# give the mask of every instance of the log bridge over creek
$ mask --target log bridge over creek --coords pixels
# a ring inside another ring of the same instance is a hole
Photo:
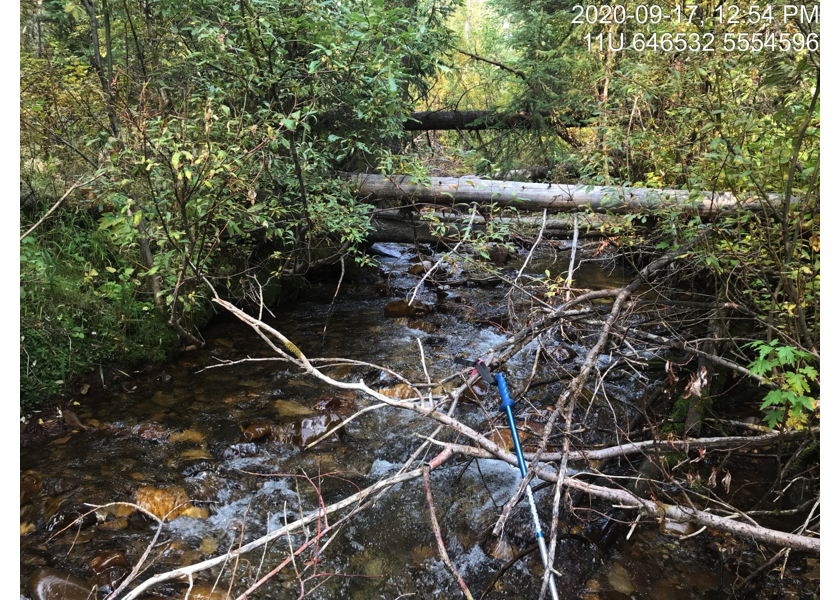
[[[594,186],[481,179],[477,176],[447,177],[432,177],[427,183],[409,175],[389,175],[342,173],[342,177],[353,187],[357,196],[369,202],[401,203],[404,208],[377,210],[373,216],[374,231],[368,239],[372,242],[430,242],[439,239],[431,230],[429,218],[421,221],[417,210],[424,205],[491,205],[514,208],[523,211],[545,211],[549,213],[586,213],[579,223],[583,235],[603,236],[600,226],[608,222],[602,215],[613,214],[644,213],[668,207],[706,217],[740,211],[764,212],[773,215],[784,202],[782,194],[769,194],[765,197],[744,196],[728,192],[691,191],[670,189]],[[452,211],[426,214],[445,228],[445,237],[457,236],[456,226],[466,224],[468,218],[461,213]],[[547,219],[544,235],[551,238],[572,237],[575,227],[571,218],[561,219]],[[494,219],[513,228],[522,227],[540,229],[543,220],[540,216]],[[473,228],[486,228],[485,217],[475,217],[472,224]]]

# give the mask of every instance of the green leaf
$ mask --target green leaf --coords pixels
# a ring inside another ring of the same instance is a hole
[[[782,346],[776,349],[780,364],[785,365],[793,364],[795,359],[794,352],[794,348],[790,346]]]

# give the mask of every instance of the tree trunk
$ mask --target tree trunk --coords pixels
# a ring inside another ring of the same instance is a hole
[[[682,190],[643,188],[629,188],[484,180],[477,176],[451,177],[432,177],[429,185],[417,182],[416,178],[406,175],[393,175],[386,177],[380,175],[347,173],[343,175],[355,189],[358,196],[370,200],[406,201],[437,204],[488,204],[492,202],[500,206],[509,206],[527,210],[547,209],[553,212],[571,212],[590,209],[597,213],[612,212],[619,213],[642,212],[671,207],[678,210],[696,210],[700,215],[707,216],[720,212],[762,210],[763,201],[755,196],[737,195],[730,192],[696,192],[696,199],[689,199],[690,192]],[[770,203],[781,203],[780,194],[768,194]]]

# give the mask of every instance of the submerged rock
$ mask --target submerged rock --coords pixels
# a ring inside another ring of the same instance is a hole
[[[120,551],[108,551],[97,554],[87,563],[95,575],[94,580],[100,593],[108,594],[118,587],[120,583],[128,573],[130,569],[129,565],[124,553]]]
[[[40,478],[34,471],[26,471],[20,475],[20,504],[21,506],[27,503],[39,494],[42,488],[42,483]]]
[[[419,316],[427,314],[432,311],[432,307],[416,301],[410,305],[405,299],[389,302],[384,309],[384,316],[393,318]]]
[[[422,274],[428,271],[433,267],[433,263],[429,261],[423,261],[413,265],[408,269],[408,274],[418,275]]]
[[[356,398],[355,393],[349,390],[341,390],[334,393],[325,395],[320,397],[314,406],[315,410],[322,412],[348,412],[354,408]]]
[[[91,600],[99,598],[93,586],[65,572],[49,567],[39,567],[31,576],[29,580],[29,589],[32,600]]]
[[[414,321],[408,321],[408,328],[419,330],[427,333],[432,333],[438,331],[439,329],[435,324],[425,321],[419,320]]]
[[[160,406],[167,408],[171,407],[178,403],[178,398],[172,394],[160,390],[155,392],[151,399],[152,402]]]
[[[140,437],[144,439],[162,440],[169,437],[169,432],[162,426],[156,423],[144,423],[136,428],[135,432]]]
[[[545,358],[559,362],[564,362],[577,358],[578,354],[569,344],[559,344],[545,347],[541,351]]]
[[[135,500],[138,505],[147,510],[159,518],[170,521],[182,516],[197,518],[207,518],[209,514],[208,509],[201,507],[195,507],[191,502],[183,487],[158,488],[151,486],[142,486],[135,493]]]
[[[417,399],[419,395],[407,384],[401,383],[392,387],[386,388],[382,388],[378,390],[380,394],[396,399]]]
[[[287,400],[278,399],[274,402],[274,406],[280,417],[298,417],[313,414],[312,410],[296,402]]]
[[[90,510],[77,507],[72,507],[60,511],[52,517],[47,525],[47,531],[50,533],[57,533],[66,530],[71,530],[74,532],[82,528],[91,527],[96,524],[97,520],[95,511]]]
[[[199,443],[206,442],[206,436],[202,433],[193,429],[188,429],[181,432],[174,432],[169,435],[169,441],[173,443],[182,442]]]
[[[272,425],[269,423],[262,422],[264,423],[255,423],[249,426],[243,431],[242,438],[244,442],[250,442],[260,440],[271,433]]]
[[[189,600],[224,600],[227,596],[226,591],[221,584],[216,586],[209,584],[198,584],[193,586],[189,593]]]
[[[341,418],[331,414],[322,414],[315,417],[303,419],[295,423],[291,423],[275,428],[271,437],[274,441],[283,445],[302,448],[313,442],[341,422]],[[320,443],[323,444],[336,444],[341,442],[344,436],[344,430],[342,427]]]
[[[259,451],[255,443],[249,442],[244,442],[242,443],[234,444],[227,447],[222,453],[221,458],[226,459],[232,459],[243,458],[257,455]]]

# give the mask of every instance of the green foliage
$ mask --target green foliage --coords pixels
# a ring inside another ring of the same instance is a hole
[[[152,310],[153,304],[131,268],[126,266],[125,259],[114,252],[107,239],[89,218],[60,210],[50,228],[39,230],[22,240],[20,249],[21,359],[20,363],[21,405],[27,408],[34,407],[64,390],[64,383],[87,376],[95,366],[117,360],[128,363],[144,359],[161,360],[174,347],[177,337],[160,314]]]
[[[775,383],[778,387],[767,394],[762,403],[761,408],[768,411],[764,418],[772,429],[782,422],[789,426],[800,427],[806,423],[808,415],[814,410],[817,400],[812,396],[811,385],[818,382],[818,374],[815,368],[808,364],[814,357],[809,353],[787,345],[779,345],[778,339],[767,343],[756,341],[746,346],[758,352],[758,356],[749,366],[750,372]]]
[[[21,185],[22,227],[32,224],[72,183],[95,171],[103,176],[65,201],[64,207],[27,239],[21,250],[21,293],[24,300],[22,370],[32,382],[23,393],[29,403],[38,389],[47,394],[59,390],[56,383],[98,361],[151,355],[172,342],[171,334],[161,335],[161,325],[168,322],[186,343],[196,343],[212,290],[244,303],[256,300],[255,285],[275,277],[292,282],[317,265],[334,263],[349,254],[364,264],[363,244],[371,207],[357,200],[352,190],[333,175],[336,169],[400,168],[411,159],[395,158],[390,148],[401,141],[404,119],[451,41],[444,23],[450,12],[449,2],[402,3],[382,0],[335,2],[256,0],[222,3],[202,0],[118,4],[92,1],[96,21],[79,2],[47,2],[21,8]]]

